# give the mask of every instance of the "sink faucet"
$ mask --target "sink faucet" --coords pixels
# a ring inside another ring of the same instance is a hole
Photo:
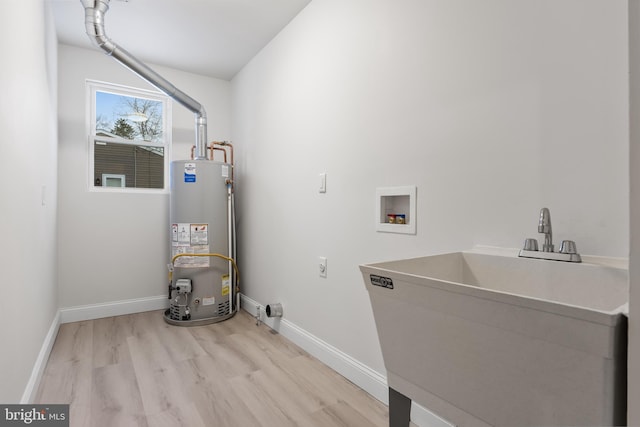
[[[538,227],[538,232],[545,234],[545,241],[543,245],[543,252],[554,252],[554,246],[552,240],[552,229],[551,222],[550,213],[549,209],[545,207],[541,209]]]
[[[542,251],[538,251],[538,243],[536,239],[532,238],[527,238],[523,248],[518,255],[520,257],[572,262],[581,262],[581,257],[577,252],[575,242],[570,240],[563,240],[561,244],[559,252],[555,252],[552,237],[552,230],[550,212],[548,208],[541,208],[538,227],[538,232],[544,234],[545,238],[544,243],[542,247]]]

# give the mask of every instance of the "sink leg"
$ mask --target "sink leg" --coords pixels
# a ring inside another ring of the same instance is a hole
[[[410,424],[411,399],[390,387],[389,388],[389,427],[408,427]]]

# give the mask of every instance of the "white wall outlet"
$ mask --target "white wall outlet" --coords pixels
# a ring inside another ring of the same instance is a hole
[[[326,173],[320,173],[319,176],[319,187],[318,189],[319,193],[326,193]]]
[[[327,277],[327,258],[325,257],[318,257],[318,261],[319,275],[321,277]]]

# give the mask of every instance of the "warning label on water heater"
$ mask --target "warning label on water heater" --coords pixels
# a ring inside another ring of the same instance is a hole
[[[174,243],[172,246],[172,258],[177,255],[184,254],[186,255],[175,259],[174,267],[189,268],[208,268],[210,265],[210,261],[208,256],[187,256],[193,254],[209,254],[209,245],[197,246],[179,246]]]
[[[172,242],[175,242],[181,245],[191,246],[208,245],[208,224],[176,223],[178,224],[172,224],[171,228]]]
[[[185,163],[184,174],[184,182],[187,183],[195,183],[196,181],[196,163]]]
[[[190,245],[190,224],[180,223],[182,224],[172,224],[172,242],[176,242],[182,245]]]
[[[177,223],[171,225],[172,245],[172,257],[183,254],[185,255],[192,254],[207,254],[210,250],[208,243],[208,224]],[[210,259],[206,256],[181,256],[175,260],[174,266],[186,268],[198,268],[210,266]]]
[[[191,245],[208,245],[208,224],[190,224],[190,241]]]

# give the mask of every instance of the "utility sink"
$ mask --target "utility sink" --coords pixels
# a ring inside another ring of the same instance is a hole
[[[398,408],[407,408],[402,400],[414,401],[457,426],[550,426],[623,425],[626,419],[626,317],[624,313],[628,299],[628,271],[625,265],[604,258],[584,257],[582,263],[567,263],[517,257],[517,250],[489,251],[476,250],[364,265],[360,267],[371,301],[386,368],[390,392],[390,412],[397,425],[405,424],[398,421]]]

